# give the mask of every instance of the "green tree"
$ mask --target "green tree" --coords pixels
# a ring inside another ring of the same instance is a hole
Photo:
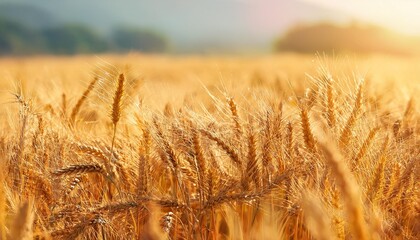
[[[84,26],[78,25],[67,25],[59,27],[51,28],[43,31],[43,34],[46,40],[49,52],[59,54],[93,53],[108,51],[109,45],[106,40],[96,33],[89,28]]]
[[[30,29],[19,23],[3,19],[0,19],[0,54],[15,54],[19,55],[24,54],[30,54],[37,53],[41,52],[44,47],[44,43],[43,38],[38,32]]]
[[[151,30],[140,29],[127,27],[119,27],[114,30],[112,34],[112,42],[118,51],[125,51],[136,50],[144,52],[163,52],[168,50],[168,42],[165,37]]]

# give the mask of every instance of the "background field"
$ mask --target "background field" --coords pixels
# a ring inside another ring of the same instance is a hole
[[[1,239],[99,239],[349,239],[416,239],[420,237],[419,141],[420,123],[419,109],[420,57],[376,55],[352,56],[324,56],[291,54],[238,57],[220,56],[111,55],[60,57],[12,57],[0,59],[0,158],[1,162],[0,215]]]

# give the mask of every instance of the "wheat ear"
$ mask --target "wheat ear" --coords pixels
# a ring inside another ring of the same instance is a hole
[[[380,129],[379,127],[375,127],[370,131],[368,136],[363,143],[361,147],[355,157],[353,158],[352,163],[352,170],[353,170],[358,167],[362,158],[365,156],[368,151],[370,146],[373,142],[374,138]]]
[[[386,153],[386,152],[388,145],[389,137],[387,136],[381,148],[381,150],[379,158],[377,164],[375,168],[374,176],[369,186],[367,194],[368,198],[371,199],[372,202],[376,202],[376,198],[377,194],[382,192],[383,187],[384,183],[384,171],[387,158]]]
[[[205,195],[204,194],[206,186],[205,185],[206,169],[207,169],[206,165],[206,161],[201,141],[200,136],[200,132],[193,126],[192,128],[194,152],[196,160],[197,171],[199,191],[200,193],[200,202],[203,203]]]
[[[106,177],[106,172],[100,165],[96,164],[82,164],[78,165],[73,165],[54,171],[53,174],[58,176],[65,175],[75,174],[90,173],[100,173],[105,175]]]
[[[327,95],[326,93],[327,101],[327,121],[330,128],[334,128],[336,123],[335,110],[335,105],[333,87],[333,80],[330,78],[329,77],[326,83],[327,85]]]
[[[251,180],[254,182],[256,189],[259,189],[261,186],[261,167],[259,161],[257,157],[257,150],[255,135],[252,128],[252,121],[248,129],[248,160],[245,173],[242,180],[243,184],[246,183]],[[247,184],[243,185],[247,187]]]
[[[307,110],[302,105],[301,110],[301,125],[304,138],[304,141],[306,146],[309,151],[315,151],[316,147],[316,142],[311,129],[309,117]]]
[[[112,153],[115,141],[116,133],[117,129],[117,125],[120,119],[121,115],[122,103],[122,99],[124,92],[124,87],[125,79],[124,74],[121,73],[118,78],[118,81],[116,90],[114,94],[113,102],[112,106],[111,119],[113,126],[113,134],[111,148],[111,152],[110,156],[111,161],[114,161],[113,155]]]
[[[67,105],[66,94],[64,93],[62,93],[62,98],[61,113],[63,118],[65,119],[67,115]]]
[[[221,139],[210,132],[206,130],[203,129],[199,130],[208,138],[213,141],[227,153],[232,161],[237,164],[240,169],[242,166],[242,162],[239,157],[239,156],[236,151]]]
[[[162,141],[163,145],[163,149],[166,155],[165,159],[163,159],[168,161],[166,162],[173,172],[177,174],[179,170],[179,167],[177,157],[175,153],[175,151],[169,142],[164,135],[162,130],[156,118],[154,118],[153,121],[154,124],[159,138]]]
[[[228,97],[228,101],[229,107],[231,112],[235,127],[234,130],[235,128],[236,137],[238,137],[239,138],[242,134],[242,127],[240,121],[238,112],[236,103],[235,102],[231,96],[229,99]]]
[[[396,202],[401,199],[400,198],[402,192],[407,186],[410,180],[411,176],[415,171],[414,171],[420,161],[416,158],[413,158],[406,166],[406,167],[399,179],[398,178],[397,184],[394,185],[390,192],[389,197],[393,200],[391,201]]]
[[[287,126],[286,141],[286,151],[287,159],[291,160],[293,158],[294,152],[293,145],[294,137],[293,130],[293,126],[291,122],[288,122]]]
[[[410,115],[412,115],[415,110],[415,104],[414,99],[415,98],[411,97],[406,106],[406,107],[402,120],[403,124],[407,124],[407,120],[409,119]]]
[[[139,153],[140,159],[139,157],[138,178],[138,186],[137,193],[141,196],[147,193],[148,192],[149,176],[150,178],[149,167],[150,149],[151,139],[150,132],[148,128],[144,127],[143,130],[143,138],[140,145],[139,149]]]
[[[98,80],[98,79],[96,76],[90,83],[88,87],[84,92],[77,102],[75,106],[73,107],[70,118],[71,123],[74,123],[77,115],[81,108],[81,107],[87,98],[90,93],[93,89]]]
[[[340,146],[344,148],[348,143],[350,140],[351,135],[351,131],[354,125],[355,124],[361,110],[362,104],[363,85],[363,81],[359,86],[352,112],[347,121],[342,131],[340,138]]]
[[[110,176],[116,176],[117,174],[113,166],[109,160],[109,158],[105,156],[105,153],[100,149],[96,147],[83,144],[73,143],[77,148],[76,149],[80,151],[88,154],[96,158],[101,160],[106,171],[109,177]]]
[[[122,97],[124,92],[124,87],[125,79],[124,74],[120,74],[118,78],[118,81],[116,91],[115,91],[113,100],[111,118],[112,122],[114,125],[115,127],[119,121],[121,114],[122,101]]]

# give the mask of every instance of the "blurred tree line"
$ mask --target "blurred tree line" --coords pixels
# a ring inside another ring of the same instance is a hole
[[[45,53],[46,54],[65,54],[88,53],[115,52],[140,51],[143,52],[163,52],[167,51],[169,47],[168,40],[162,35],[153,31],[135,28],[125,27],[125,26],[115,28],[112,33],[107,36],[102,36],[87,26],[72,24],[57,26],[36,30],[18,22],[0,18],[0,54],[5,55],[21,55]]]
[[[326,53],[341,52],[371,53],[376,52],[391,54],[416,54],[420,53],[420,39],[417,37],[405,36],[377,26],[358,23],[355,22],[347,26],[339,26],[328,23],[320,23],[313,25],[300,25],[291,29],[281,38],[276,41],[274,45],[275,50],[280,51],[288,51],[312,53],[313,52],[322,52]]]

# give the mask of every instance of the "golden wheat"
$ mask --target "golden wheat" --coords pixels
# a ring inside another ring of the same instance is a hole
[[[96,61],[89,56],[53,61],[36,59],[54,69],[54,73],[41,71],[34,59],[22,58],[28,69],[21,71],[13,61],[0,59],[7,73],[22,76],[24,83],[14,96],[14,104],[1,104],[0,122],[0,239],[257,239],[263,237],[278,239],[420,239],[420,205],[418,136],[420,132],[418,98],[414,90],[417,82],[410,82],[407,73],[395,67],[383,67],[370,70],[375,76],[367,82],[354,86],[348,66],[334,61],[339,71],[324,69],[319,77],[311,56],[292,55],[233,59],[218,57],[173,59],[165,56],[106,56],[117,63],[128,62],[144,74],[143,88],[137,89],[140,83],[122,68],[116,67],[94,69],[96,76],[84,90],[70,84],[49,94],[39,85],[29,81],[35,75],[47,83],[61,77],[86,80],[86,70],[78,62]],[[415,70],[416,61],[373,57],[357,59],[361,66],[404,66]],[[219,72],[226,72],[238,79],[219,82]],[[314,82],[309,87],[304,80],[309,74]],[[35,96],[26,94],[26,88],[33,90]],[[132,99],[139,99],[140,107],[133,103]],[[199,75],[200,84],[191,76]],[[77,100],[70,110],[71,99]]]

